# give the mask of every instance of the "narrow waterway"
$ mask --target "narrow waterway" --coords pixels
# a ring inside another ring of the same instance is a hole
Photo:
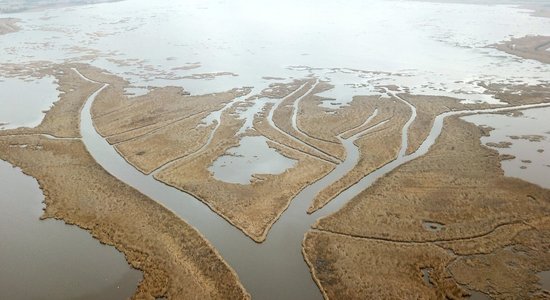
[[[127,163],[94,129],[90,108],[99,90],[89,97],[81,113],[81,133],[86,146],[96,161],[110,173],[173,211],[198,230],[210,241],[232,268],[234,268],[246,289],[257,299],[321,299],[322,295],[312,279],[301,252],[301,245],[305,233],[318,218],[334,212],[364,189],[368,188],[373,182],[399,166],[427,153],[441,132],[444,119],[448,116],[469,113],[474,113],[478,111],[461,111],[445,113],[437,117],[428,137],[416,152],[406,156],[402,156],[365,177],[356,184],[342,193],[322,209],[310,215],[306,214],[307,209],[315,195],[330,182],[343,176],[357,161],[359,153],[351,138],[344,144],[348,155],[343,163],[345,167],[337,168],[323,179],[307,187],[295,197],[288,208],[272,228],[265,242],[260,244],[255,243],[194,197],[166,185],[140,172]],[[513,108],[500,108],[478,112],[494,112],[508,110]],[[546,106],[550,104],[526,105],[520,108]],[[403,135],[408,138],[408,126],[404,126]],[[407,147],[407,138],[403,138],[402,147]]]

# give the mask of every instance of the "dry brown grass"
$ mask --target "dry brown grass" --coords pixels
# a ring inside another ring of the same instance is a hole
[[[147,94],[129,99],[123,92],[128,83],[118,78],[99,72],[88,72],[84,74],[94,80],[108,83],[109,87],[99,94],[92,108],[94,124],[99,133],[106,138],[109,143],[116,145],[116,150],[131,164],[143,173],[147,174],[169,162],[193,153],[204,145],[215,125],[201,126],[201,120],[211,112],[222,109],[225,105],[237,97],[247,94],[249,89],[234,89],[226,92],[191,96],[179,87],[168,87],[154,89]]]
[[[385,120],[389,121],[355,141],[355,145],[359,148],[360,154],[359,160],[354,168],[338,180],[334,182],[322,190],[317,194],[308,210],[311,213],[321,208],[342,192],[360,180],[365,176],[396,158],[401,146],[401,129],[410,117],[411,113],[409,107],[402,102],[396,99],[376,99],[371,97],[372,105],[378,109],[378,114],[364,130]]]
[[[149,173],[163,166],[167,166],[154,175],[156,179],[194,195],[238,228],[257,241],[263,241],[269,229],[299,191],[309,184],[319,179],[333,169],[334,165],[307,154],[316,152],[296,141],[287,142],[289,138],[269,126],[265,126],[266,136],[289,147],[274,143],[269,145],[284,155],[299,161],[296,166],[279,175],[255,175],[256,180],[250,185],[241,185],[222,182],[214,179],[208,168],[218,157],[223,155],[229,148],[237,146],[240,138],[236,134],[244,122],[234,115],[237,105],[224,112],[218,129],[215,133],[210,144],[203,148],[215,126],[199,126],[200,122],[209,112],[220,109],[227,103],[237,97],[247,93],[250,89],[236,89],[222,93],[193,96],[186,95],[181,89],[171,87],[153,90],[147,95],[129,99],[123,95],[124,81],[114,80],[108,88],[98,96],[97,103],[93,105],[94,121],[99,131],[111,143],[116,143],[116,149],[128,162],[144,173]],[[301,86],[306,81],[295,81],[288,84],[274,84],[262,92],[259,97],[282,98]],[[112,80],[109,78],[97,78],[90,72],[89,77],[95,80]],[[247,106],[250,102],[242,102],[240,106]],[[108,105],[110,99],[115,99],[112,105]],[[258,134],[250,130],[247,134]],[[264,113],[262,120],[267,123]],[[268,134],[275,132],[280,135]]]
[[[0,131],[0,135],[19,134],[31,134],[44,133],[59,137],[80,137],[80,110],[87,97],[100,87],[100,85],[92,83],[83,79],[74,72],[71,68],[77,65],[60,65],[40,71],[42,74],[55,75],[58,81],[60,91],[62,92],[58,101],[54,103],[52,108],[48,111],[40,125],[34,128],[19,128],[11,130]],[[82,70],[90,68],[82,65],[78,65]]]
[[[321,219],[314,225],[315,229],[337,235],[338,239],[325,237],[321,240],[315,232],[309,234],[305,244],[306,257],[312,264],[313,272],[323,289],[336,295],[355,292],[354,282],[371,268],[371,263],[361,264],[364,260],[373,261],[377,272],[387,264],[393,269],[395,258],[403,265],[415,263],[418,270],[407,273],[408,278],[399,282],[383,281],[380,290],[371,290],[367,296],[375,298],[382,296],[389,290],[401,290],[401,282],[406,284],[415,282],[416,289],[424,288],[423,283],[418,281],[419,271],[416,257],[411,257],[408,253],[428,247],[427,254],[420,261],[420,267],[427,266],[433,268],[442,261],[438,257],[430,257],[430,253],[438,251],[436,246],[450,250],[452,261],[444,259],[448,271],[435,273],[469,289],[481,291],[495,298],[517,297],[524,298],[541,289],[536,283],[536,273],[550,268],[550,256],[546,250],[550,245],[550,223],[547,217],[550,213],[550,190],[513,178],[505,177],[500,166],[500,159],[497,152],[481,145],[480,140],[484,130],[456,118],[447,119],[441,136],[428,154],[398,168],[376,182],[373,186],[356,197],[335,214]],[[321,268],[315,266],[315,261],[327,247],[327,242],[330,247],[342,248],[353,247],[355,255],[348,258],[336,253],[325,255],[323,259],[330,261],[328,270],[350,266],[354,262],[357,268],[348,270],[347,276],[336,282]],[[445,294],[455,294],[456,285],[440,281],[437,276],[434,280],[434,291],[442,288]],[[385,252],[360,250],[377,241],[385,243]],[[426,230],[425,222],[443,224],[440,230]],[[405,245],[411,249],[398,256],[384,253],[393,253]]]
[[[207,114],[203,113],[177,122],[164,127],[160,128],[153,132],[127,141],[116,145],[116,149],[126,160],[143,173],[148,174],[157,168],[175,159],[189,155],[197,151],[206,143],[211,132],[214,128],[215,124],[208,126],[197,126]]]
[[[300,88],[303,84],[307,83],[307,80],[294,80],[289,83],[274,83],[270,84],[268,88],[264,89],[260,94],[260,97],[265,97],[273,99],[281,99],[285,97]]]
[[[129,98],[123,94],[123,88],[115,85],[112,85],[99,95],[93,108],[94,121],[99,133],[103,136],[113,137],[120,134],[125,134],[125,139],[133,137],[127,133],[134,131],[136,136],[140,134],[142,129],[153,130],[180,119],[195,115],[202,112],[208,112],[221,109],[225,104],[237,97],[245,94],[248,90],[235,89],[228,92],[204,95],[192,96],[187,95],[181,88],[173,87],[158,88],[145,95],[132,98]],[[116,110],[111,109],[107,111],[102,108],[108,101],[114,101],[115,106],[119,103]]]
[[[550,84],[546,83],[542,83],[535,85],[525,85],[527,84],[512,85],[498,84],[494,83],[492,84],[481,84],[485,89],[486,87],[488,93],[492,94],[497,99],[503,102],[509,103],[511,105],[519,105],[534,104],[542,102],[550,102]]]
[[[235,184],[219,181],[214,178],[207,168],[230,148],[238,145],[239,138],[235,135],[244,122],[234,117],[232,109],[227,111],[222,115],[221,124],[210,145],[201,155],[195,156],[191,159],[182,159],[154,176],[159,180],[193,195],[208,205],[215,211],[258,243],[264,241],[269,229],[287,207],[292,199],[306,186],[316,181],[333,169],[333,165],[295,150],[271,142],[269,146],[275,149],[285,156],[297,160],[295,166],[278,175],[267,175],[257,174],[254,181],[250,185]]]
[[[440,114],[450,111],[472,109],[482,109],[492,107],[487,104],[461,104],[458,99],[449,97],[439,96],[411,95],[412,94],[399,94],[399,96],[411,104],[416,107],[417,115],[409,130],[409,136],[407,154],[412,153],[418,149],[428,135],[433,125],[435,118]]]
[[[259,133],[269,139],[273,141],[277,141],[279,143],[307,154],[327,161],[335,163],[336,162],[333,158],[315,150],[315,148],[310,147],[301,143],[282,133],[271,126],[267,118],[269,111],[273,109],[273,104],[269,104],[264,107],[262,112],[254,119],[253,124],[254,129]]]
[[[301,102],[298,126],[309,135],[318,139],[339,143],[339,141],[336,137],[340,134],[355,128],[363,124],[368,117],[373,113],[373,107],[369,104],[379,98],[379,96],[355,96],[348,105],[335,110],[324,108],[319,105],[322,103],[323,98],[318,96],[305,97]],[[320,83],[316,92],[330,89],[332,86],[326,83]],[[328,112],[334,112],[329,114]]]
[[[439,247],[428,244],[422,245],[404,244],[356,238],[320,231],[310,231],[305,235],[304,246],[304,256],[312,272],[326,299],[446,299],[462,298],[466,294],[449,278],[445,267],[451,262],[453,257]],[[430,278],[434,287],[424,282],[422,276],[422,269],[431,269]]]
[[[113,177],[98,165],[88,153],[81,141],[51,140],[40,137],[0,137],[0,158],[22,168],[25,173],[37,179],[45,195],[46,209],[42,218],[56,218],[87,230],[97,239],[103,243],[114,246],[125,255],[129,263],[135,268],[143,271],[144,277],[133,298],[140,299],[153,299],[157,297],[167,297],[171,299],[194,298],[218,299],[227,297],[248,298],[236,275],[199,233],[169,210]],[[28,148],[8,147],[13,144],[26,144]]]
[[[519,38],[513,38],[509,41],[505,41],[499,44],[492,45],[497,49],[513,55],[515,55],[527,59],[531,59],[539,61],[543,63],[550,63],[550,51],[546,50],[550,48],[550,36],[527,36]]]
[[[42,217],[59,219],[87,230],[102,243],[112,245],[124,254],[128,262],[135,268],[143,271],[143,278],[133,298],[138,299],[154,299],[158,297],[166,297],[170,299],[213,299],[228,298],[245,299],[249,298],[234,272],[223,260],[210,244],[194,229],[166,208],[115,178],[94,161],[80,140],[56,140],[36,135],[0,136],[0,158],[20,167],[24,173],[37,179],[44,193],[46,207]],[[60,81],[63,90],[73,87],[81,91],[69,93],[56,104],[57,108],[49,111],[41,128],[51,128],[53,133],[67,132],[74,136],[78,129],[80,108],[95,87],[65,72]],[[27,145],[24,149],[13,145]]]
[[[292,125],[292,116],[294,109],[293,105],[298,99],[310,90],[315,82],[314,80],[308,80],[305,86],[293,96],[286,99],[275,111],[273,115],[273,120],[276,125],[285,132],[293,136],[307,144],[319,150],[340,160],[345,160],[345,150],[339,142],[324,140],[319,139],[295,130]],[[325,88],[317,86],[316,88],[302,99],[301,104],[298,108],[299,109],[297,117],[297,124],[300,129],[301,119],[305,116],[304,111],[301,109],[303,102],[314,101],[309,98],[321,99],[319,97],[314,95],[314,94],[323,90]]]

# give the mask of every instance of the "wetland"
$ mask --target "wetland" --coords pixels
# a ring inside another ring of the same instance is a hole
[[[370,3],[304,2],[155,1],[127,0],[102,3],[69,2],[53,6],[47,1],[4,8],[0,14],[0,71],[0,200],[3,210],[0,251],[0,298],[113,299],[351,299],[396,298],[403,299],[522,298],[543,299],[548,296],[550,221],[550,121],[550,68],[547,48],[550,25],[543,3],[471,3],[377,0]]]

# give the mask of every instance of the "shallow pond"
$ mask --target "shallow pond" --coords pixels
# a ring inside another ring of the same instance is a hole
[[[295,165],[296,161],[288,158],[282,155],[276,150],[268,146],[266,137],[260,136],[246,136],[241,139],[238,147],[228,149],[225,155],[218,158],[209,169],[213,174],[214,178],[224,182],[242,184],[250,184],[254,178],[253,175],[276,174],[280,174]]]
[[[547,120],[550,115],[550,108],[539,108],[535,109],[523,110],[520,115],[516,116],[512,114],[492,115],[477,115],[464,117],[463,119],[478,125],[483,125],[496,128],[490,132],[490,136],[482,138],[482,143],[490,145],[501,154],[513,155],[515,158],[502,161],[502,167],[505,172],[505,175],[519,178],[546,188],[550,188],[550,122]],[[504,141],[505,148],[494,146]]]
[[[0,77],[0,129],[8,129],[20,127],[34,127],[40,124],[45,114],[44,111],[48,110],[54,102],[58,100],[59,95],[58,86],[54,78],[50,76],[40,78],[12,78]]]

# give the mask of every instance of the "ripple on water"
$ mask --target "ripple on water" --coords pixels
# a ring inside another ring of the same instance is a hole
[[[110,246],[102,245],[86,232],[74,226],[69,226],[58,220],[38,220],[42,212],[44,197],[35,179],[23,174],[20,169],[14,168],[6,162],[0,160],[0,239],[0,299],[125,299],[132,295],[142,277],[142,273],[128,266],[123,255]]]

